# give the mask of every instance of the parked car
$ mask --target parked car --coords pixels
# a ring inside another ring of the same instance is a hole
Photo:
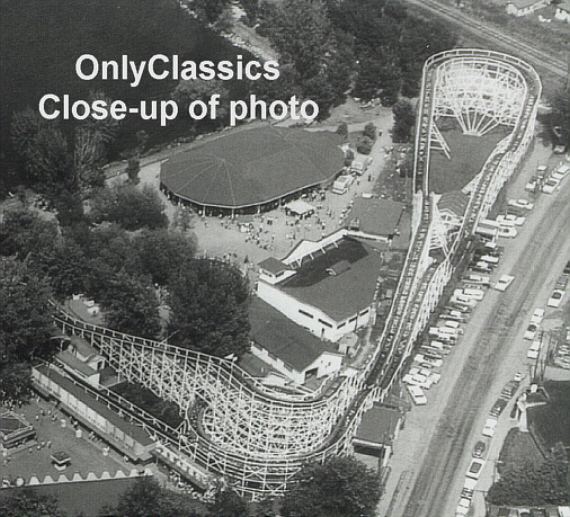
[[[534,203],[522,198],[518,199],[511,199],[507,201],[509,205],[530,210],[534,209]]]
[[[495,402],[492,407],[490,411],[491,416],[499,417],[504,410],[507,405],[507,402],[503,399],[498,398]]]
[[[515,277],[510,275],[502,275],[493,287],[495,287],[493,288],[502,292],[506,291],[507,289],[511,284]]]
[[[514,396],[518,389],[520,385],[520,381],[514,379],[508,382],[507,382],[503,388],[501,393],[501,397],[508,399],[510,399]]]
[[[534,323],[531,323],[527,328],[523,336],[524,340],[534,340],[536,333],[538,329],[538,325]]]
[[[515,238],[518,234],[517,230],[515,229],[516,228],[500,226],[498,232],[498,237],[505,238]]]
[[[474,446],[472,454],[473,458],[482,458],[486,450],[486,443],[483,441],[478,441]]]
[[[570,261],[568,261],[565,266],[563,272],[563,274],[570,274]]]
[[[505,215],[501,215],[497,216],[497,221],[501,226],[505,226],[510,227],[510,225],[521,226],[525,224],[526,218],[522,216],[517,216],[510,214]]]
[[[543,183],[542,191],[543,193],[552,194],[558,187],[561,181],[554,178],[550,178]]]
[[[427,399],[422,389],[417,386],[408,385],[407,388],[410,395],[415,405],[427,405]]]
[[[481,473],[485,464],[485,461],[481,459],[476,458],[472,459],[471,463],[466,473],[466,476],[475,479],[479,479]]]
[[[540,308],[536,308],[534,311],[530,321],[534,324],[536,325],[540,325],[544,317],[545,311],[544,309]]]
[[[564,295],[564,291],[563,291],[559,289],[555,289],[552,294],[547,303],[548,308],[549,307],[558,308]]]
[[[488,418],[485,423],[484,427],[482,431],[483,436],[491,437],[494,435],[496,428],[497,424],[497,420],[494,418]]]

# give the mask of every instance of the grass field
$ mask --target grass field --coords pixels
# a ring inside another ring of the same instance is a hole
[[[506,437],[499,456],[499,462],[497,466],[499,472],[521,465],[525,465],[531,463],[535,465],[539,465],[544,461],[544,457],[535,443],[530,433],[524,433],[513,427],[509,432]]]
[[[459,128],[454,128],[441,131],[450,148],[451,159],[448,159],[441,151],[432,151],[431,154],[429,178],[430,190],[438,194],[462,189],[479,172],[495,146],[508,134],[509,129],[500,127],[481,137],[463,135]]]

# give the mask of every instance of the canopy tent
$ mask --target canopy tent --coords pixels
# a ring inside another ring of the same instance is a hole
[[[285,205],[285,209],[286,213],[300,216],[301,217],[307,217],[311,215],[315,212],[315,207],[308,203],[302,200],[297,200],[289,202]]]

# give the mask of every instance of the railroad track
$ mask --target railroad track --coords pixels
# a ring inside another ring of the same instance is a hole
[[[532,62],[541,68],[562,78],[564,78],[569,74],[568,65],[564,60],[558,59],[549,54],[521,41],[517,38],[503,33],[499,30],[482,22],[471,16],[467,15],[455,8],[443,4],[435,0],[405,0],[409,3],[420,8],[434,13],[446,20],[460,26],[467,31],[479,37],[483,36],[492,40],[504,47],[508,48],[510,52],[517,50],[523,53],[525,59]]]

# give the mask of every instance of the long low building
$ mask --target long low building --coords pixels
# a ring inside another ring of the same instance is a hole
[[[283,200],[294,197],[306,189],[328,186],[343,169],[345,155],[341,148],[342,140],[336,133],[321,131],[316,132],[295,128],[279,128],[269,125],[264,127],[234,131],[200,144],[187,151],[174,155],[161,165],[160,180],[161,187],[171,199],[186,203],[200,210],[239,212],[256,211],[268,206],[274,206]]]

